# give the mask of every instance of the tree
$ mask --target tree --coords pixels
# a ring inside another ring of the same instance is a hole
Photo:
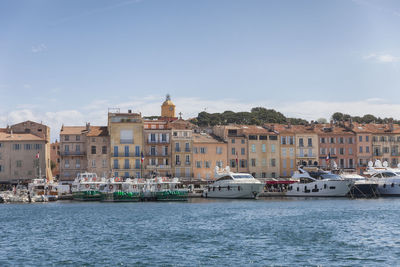
[[[317,119],[317,122],[320,124],[326,124],[327,123],[327,119],[325,118],[321,118]]]

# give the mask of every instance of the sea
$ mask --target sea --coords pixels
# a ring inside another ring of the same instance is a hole
[[[60,201],[49,203],[27,204],[0,204],[0,266],[389,266],[400,266],[400,198],[360,199],[328,198],[266,198],[257,200],[227,200],[191,199],[187,202],[162,202],[116,203]]]

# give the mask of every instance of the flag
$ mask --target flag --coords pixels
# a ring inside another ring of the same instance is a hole
[[[330,154],[329,152],[326,158],[326,161],[327,163],[330,159]]]
[[[37,152],[36,157],[36,159],[39,159],[40,154],[41,153]]]
[[[144,161],[144,155],[142,150],[141,155],[141,163],[145,162]]]

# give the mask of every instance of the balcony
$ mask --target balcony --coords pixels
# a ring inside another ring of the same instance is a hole
[[[170,143],[169,140],[148,140],[147,138],[146,143],[149,144],[168,144]]]
[[[64,156],[82,156],[86,155],[86,152],[76,151],[65,151],[61,152],[61,155]]]
[[[391,152],[391,156],[400,156],[400,153],[398,152]]]
[[[296,157],[299,158],[314,158],[317,156],[314,154],[309,154],[306,153],[302,154],[296,154]]]
[[[167,153],[161,153],[155,152],[157,153],[146,153],[146,156],[151,157],[168,157],[171,155]]]
[[[169,165],[148,165],[147,164],[146,169],[152,170],[159,169],[157,170],[162,170],[171,169],[171,166]]]
[[[176,166],[180,166],[181,164],[181,162],[176,162],[175,164]]]
[[[111,157],[140,157],[140,154],[132,153],[111,153]]]
[[[383,153],[381,152],[375,152],[374,151],[373,156],[383,156]]]
[[[179,148],[175,148],[175,152],[181,152],[181,149]]]
[[[185,148],[185,152],[191,152],[191,149],[189,148]]]
[[[190,166],[191,164],[191,162],[185,162],[186,167],[187,166]]]
[[[134,143],[133,139],[120,139],[120,144],[133,144]]]

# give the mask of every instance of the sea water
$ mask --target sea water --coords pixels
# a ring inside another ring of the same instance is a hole
[[[400,198],[350,200],[346,199],[323,199],[284,198],[278,199],[244,200],[224,200],[192,199],[187,202],[108,203],[92,202],[61,202],[34,204],[0,204],[0,266],[225,266],[305,266],[357,266],[400,265]]]

